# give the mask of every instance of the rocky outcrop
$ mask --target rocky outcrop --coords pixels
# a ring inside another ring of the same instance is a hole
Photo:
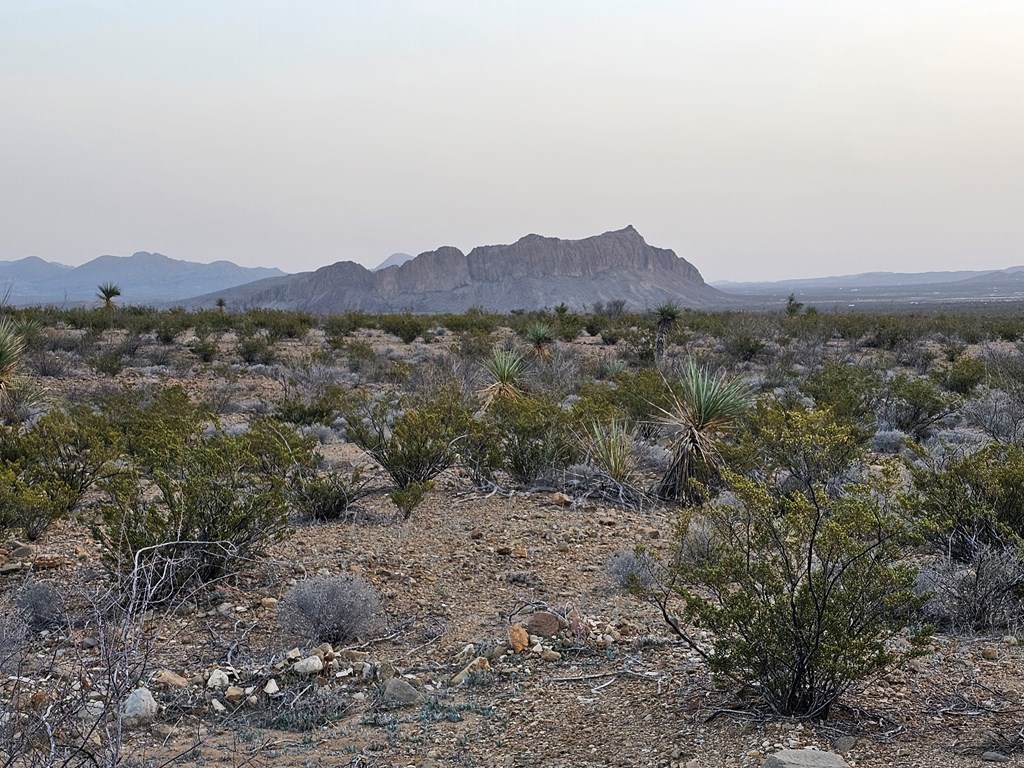
[[[509,245],[479,246],[467,254],[448,246],[422,254],[398,266],[373,272],[353,262],[340,262],[311,272],[263,281],[191,300],[192,306],[209,306],[221,295],[235,308],[258,306],[328,313],[354,309],[382,312],[406,311],[421,312],[463,311],[474,305],[497,311],[550,307],[562,303],[579,311],[597,302],[624,299],[631,308],[641,309],[669,301],[692,307],[728,306],[739,302],[706,285],[696,267],[669,250],[650,246],[632,226],[580,240],[564,240],[531,234]]]

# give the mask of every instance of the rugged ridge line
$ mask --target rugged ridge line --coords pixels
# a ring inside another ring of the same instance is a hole
[[[449,245],[422,254],[400,265],[372,271],[353,262],[339,262],[311,272],[260,281],[216,294],[203,295],[189,302],[194,306],[210,306],[220,296],[236,307],[258,306],[329,313],[347,310],[436,312],[461,311],[475,305],[498,311],[541,308],[563,303],[576,310],[598,302],[624,298],[632,307],[641,308],[669,301],[692,307],[726,306],[737,302],[707,285],[696,268],[670,250],[649,246],[632,225],[622,229],[578,240],[566,240],[530,234],[509,245],[476,246],[468,255]]]

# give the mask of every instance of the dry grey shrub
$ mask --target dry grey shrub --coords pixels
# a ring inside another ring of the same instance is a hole
[[[379,596],[375,588],[361,577],[354,574],[344,574],[339,576],[315,578],[295,585],[285,595],[278,612],[278,623],[287,631],[301,636],[309,641],[325,641],[333,644],[342,643],[365,637],[378,621],[382,610]]]
[[[932,594],[923,608],[927,617],[941,627],[957,632],[966,633],[996,629],[1017,629],[1021,622],[1024,608],[1024,561],[1020,552],[1014,548],[1000,548],[977,543],[969,563],[961,562],[944,553],[929,565],[921,569],[918,581],[918,591]]]
[[[29,628],[34,631],[48,630],[63,626],[66,622],[66,613],[63,595],[53,584],[41,581],[27,581],[17,591],[14,596],[14,604],[20,612]]]
[[[657,580],[658,565],[656,560],[650,554],[640,551],[624,550],[613,553],[607,562],[607,572],[615,584],[624,590],[645,589],[651,586]]]

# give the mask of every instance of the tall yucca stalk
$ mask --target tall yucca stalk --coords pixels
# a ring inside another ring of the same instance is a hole
[[[680,375],[667,408],[657,407],[661,414],[660,423],[671,435],[670,450],[672,454],[672,463],[657,487],[657,494],[662,498],[689,504],[699,503],[702,499],[701,490],[694,480],[708,481],[717,477],[721,459],[718,446],[721,439],[736,426],[741,416],[752,405],[753,395],[742,382],[720,371],[714,373],[690,361]]]
[[[518,350],[495,347],[489,357],[483,361],[482,365],[485,373],[490,380],[489,384],[480,390],[479,395],[483,401],[484,410],[498,397],[517,398],[523,394],[523,384],[529,372],[529,364]]]

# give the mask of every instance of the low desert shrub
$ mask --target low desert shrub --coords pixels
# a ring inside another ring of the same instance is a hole
[[[659,565],[656,559],[648,553],[637,550],[622,550],[612,554],[607,563],[606,568],[608,574],[613,583],[623,590],[636,591],[642,591],[650,588],[659,579]]]
[[[833,703],[855,682],[884,670],[907,654],[894,650],[893,639],[907,627],[918,624],[923,599],[915,593],[916,570],[904,562],[904,549],[909,537],[903,514],[884,503],[891,486],[880,481],[874,488],[861,484],[836,497],[819,486],[804,493],[783,493],[776,487],[727,472],[726,481],[735,501],[706,507],[699,516],[700,526],[682,526],[677,542],[681,553],[669,567],[669,588],[656,600],[672,631],[707,660],[714,673],[754,690],[774,712],[787,716],[826,718]],[[911,655],[926,637],[924,630],[912,634]],[[694,626],[710,631],[713,640],[705,641],[688,627]]]
[[[986,364],[981,360],[963,355],[941,372],[936,374],[936,378],[944,388],[959,395],[966,396],[970,395],[978,385],[984,381],[986,376]]]
[[[286,593],[278,610],[278,622],[286,631],[300,636],[309,642],[327,642],[338,645],[366,637],[380,617],[382,609],[380,599],[376,590],[360,576],[353,574],[344,574],[339,576],[317,578],[302,582],[293,587]]]
[[[538,395],[513,398],[504,397],[494,400],[487,414],[488,423],[500,438],[504,457],[504,469],[516,483],[528,487],[554,483],[555,476],[575,461],[579,452],[571,428],[570,415],[555,402]]]
[[[428,328],[427,322],[423,317],[407,313],[401,314],[388,314],[379,316],[377,323],[382,330],[398,337],[405,343],[412,343],[416,338],[421,336]]]
[[[288,535],[288,486],[290,474],[311,461],[308,445],[284,424],[261,419],[240,436],[217,429],[205,432],[201,428],[172,436],[172,445],[147,450],[143,458],[101,484],[106,498],[92,531],[104,550],[104,562],[123,580],[149,584],[148,600],[166,600],[194,588],[234,576],[255,564],[271,544]],[[160,440],[158,428],[149,429],[150,439]]]
[[[1019,549],[1015,547],[1005,548],[982,544],[975,548],[967,563],[945,551],[922,570],[919,577],[919,592],[928,596],[923,609],[929,620],[941,628],[956,632],[970,633],[997,630],[1018,629],[1024,616],[1024,560]]]
[[[391,477],[400,491],[419,488],[419,499],[429,482],[454,463],[457,456],[457,440],[467,433],[471,416],[459,392],[447,387],[432,396],[411,400],[384,396],[374,401],[365,399],[348,403],[343,409],[347,436],[379,463]],[[411,507],[399,505],[406,513],[411,512]]]
[[[340,469],[324,472],[317,471],[315,467],[306,467],[292,474],[289,490],[290,502],[300,519],[316,522],[323,522],[342,519],[347,516],[353,504],[367,493],[366,485],[368,481],[363,475],[359,467],[352,467],[347,472]]]
[[[64,626],[68,622],[63,594],[52,583],[36,580],[32,580],[24,583],[14,594],[14,604],[29,628],[34,631],[50,630]]]

